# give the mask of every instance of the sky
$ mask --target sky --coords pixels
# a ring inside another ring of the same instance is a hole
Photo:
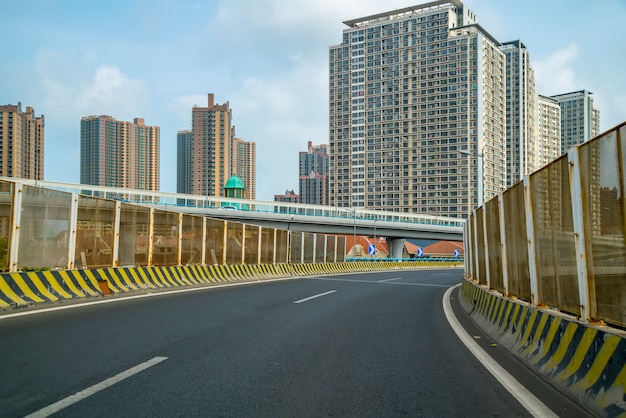
[[[344,21],[373,14],[425,3],[419,0],[108,0],[32,0],[3,2],[0,18],[0,36],[3,51],[0,63],[0,105],[22,103],[22,109],[32,105],[37,116],[45,116],[44,180],[79,184],[80,180],[80,119],[89,115],[109,115],[124,122],[143,117],[147,125],[160,127],[160,191],[176,192],[176,132],[191,128],[191,111],[194,105],[206,107],[208,93],[214,93],[216,103],[230,103],[237,137],[257,143],[257,200],[273,201],[273,196],[291,189],[298,193],[298,152],[306,150],[308,140],[316,144],[328,143],[328,47],[341,43]],[[500,42],[521,40],[530,52],[539,94],[551,95],[586,89],[594,93],[595,106],[600,110],[602,132],[626,120],[626,37],[623,33],[623,21],[626,16],[626,0],[516,0],[466,0],[465,4],[477,15],[479,24]]]

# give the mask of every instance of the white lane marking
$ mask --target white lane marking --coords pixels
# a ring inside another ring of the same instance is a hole
[[[296,304],[298,304],[304,302],[320,297],[331,294],[336,292],[336,290],[332,290],[324,293],[319,294],[306,298],[296,301],[293,302]]]
[[[155,357],[150,360],[133,367],[112,377],[94,385],[76,393],[68,397],[41,409],[24,418],[44,418],[56,413],[88,397],[147,369],[167,359],[167,357]]]
[[[367,280],[349,279],[340,279],[330,278],[316,277],[310,279],[315,280],[334,281],[363,283],[378,284],[382,282],[378,281]],[[414,283],[400,282],[402,283],[394,282],[387,282],[387,284],[398,285],[415,286],[432,287],[436,287],[449,288],[451,285],[437,284],[418,283]]]
[[[385,279],[377,281],[379,283],[391,282],[392,281],[400,280],[404,279],[402,278],[398,277],[400,278],[395,278]]]
[[[529,413],[535,417],[548,418],[558,418],[558,416],[542,402],[529,391],[501,366],[496,362],[469,336],[456,317],[451,307],[450,296],[454,288],[462,284],[458,284],[446,290],[442,302],[445,315],[450,325],[459,338],[469,350],[481,363],[499,382]]]
[[[29,311],[5,314],[0,316],[0,320],[3,320],[23,316],[40,314],[55,311],[70,309],[81,308],[95,305],[120,302],[137,299],[168,295],[179,293],[201,291],[226,287],[239,286],[243,286],[251,284],[293,280],[292,276],[284,278],[269,279],[245,282],[227,283],[219,285],[209,285],[200,287],[184,288],[145,294],[128,296],[125,295],[111,299],[100,300],[96,301],[87,301],[70,305],[38,309]],[[153,289],[156,291],[159,289]]]

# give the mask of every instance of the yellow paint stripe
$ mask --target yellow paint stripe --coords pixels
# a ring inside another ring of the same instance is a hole
[[[584,378],[577,382],[571,389],[576,393],[581,393],[585,391],[595,384],[604,372],[606,366],[611,359],[621,339],[622,338],[616,335],[608,334],[605,339],[604,343],[598,353],[595,357],[592,364]]]
[[[543,330],[546,324],[548,319],[548,315],[544,314],[540,316],[540,320],[534,334],[531,342],[524,351],[521,352],[520,355],[523,358],[527,358],[534,350],[538,340],[543,332]]]
[[[522,337],[514,348],[514,351],[518,351],[523,346],[530,336],[535,321],[538,314],[538,312],[536,309],[532,309],[531,312],[529,319],[527,323],[526,328]]]
[[[128,271],[131,276],[136,283],[140,283],[144,286],[148,288],[154,289],[157,285],[153,284],[151,280],[149,280],[149,279],[145,272],[142,268],[129,268]]]
[[[145,266],[144,271],[148,276],[150,279],[158,288],[171,287],[171,286],[168,282],[163,282],[161,278],[156,274],[155,269],[154,267],[146,267]]]
[[[22,292],[24,296],[29,298],[33,301],[39,303],[47,301],[41,297],[48,299],[48,301],[59,301],[58,297],[50,292],[48,288],[34,272],[30,272],[26,273],[11,273],[11,276]],[[35,294],[26,283],[31,283],[38,291],[39,295]]]
[[[221,281],[219,272],[218,271],[217,266],[214,266],[212,265],[208,267],[210,273],[209,278],[209,280],[213,283],[219,282]]]
[[[555,378],[559,381],[564,381],[578,371],[588,351],[596,336],[598,331],[595,329],[587,327],[584,332],[583,336],[577,346],[573,356],[566,368],[561,371]]]
[[[65,270],[59,270],[58,273],[62,280],[67,286],[74,294],[75,296],[80,297],[84,297],[85,293],[80,289],[78,289],[73,281]],[[51,276],[53,276],[52,272],[43,272],[46,273],[50,273]]]
[[[14,302],[18,305],[27,305],[28,303],[14,292],[13,290],[6,281],[4,276],[0,275],[0,290],[3,294]],[[10,308],[11,305],[0,299],[0,307],[6,308]],[[16,274],[18,273],[13,273]]]
[[[561,322],[561,318],[554,317],[552,322],[550,328],[546,337],[544,343],[540,352],[528,362],[533,365],[537,364],[547,353],[552,343],[557,332]]]
[[[120,293],[120,289],[118,289],[114,282],[111,281],[107,276],[104,269],[96,269],[94,272],[96,276],[96,281],[100,281],[101,280],[107,282],[107,285],[111,292],[116,293]],[[87,274],[89,274],[89,271],[87,271]]]
[[[129,287],[128,287],[124,284],[122,279],[120,278],[115,269],[111,268],[104,269],[104,270],[109,273],[111,279],[115,284],[118,288],[125,292],[129,292]],[[133,286],[130,288],[133,290],[137,290],[137,287]]]
[[[172,279],[168,273],[168,272],[162,270],[161,267],[153,267],[153,270],[155,274],[159,277],[161,281],[165,284],[169,283],[170,285],[175,287],[179,287],[178,283],[174,280]]]
[[[598,394],[595,400],[594,400],[601,408],[605,408],[611,405],[622,401],[626,392],[626,365],[624,365],[621,370],[614,382],[609,389]],[[625,414],[623,413],[617,416],[619,418],[624,418]]]
[[[80,270],[80,274],[84,274],[85,277],[88,282],[96,289],[98,289],[99,293],[101,294],[100,288],[98,283],[98,279],[95,276],[93,271],[91,270]]]
[[[559,340],[557,349],[548,361],[540,369],[549,371],[556,367],[563,359],[568,350],[573,337],[575,333],[578,328],[578,324],[570,322],[566,327],[565,331]]]
[[[74,278],[79,285],[82,290],[91,296],[100,296],[100,293],[90,285],[83,276],[78,270],[69,270],[68,273],[70,275]]]
[[[199,275],[195,270],[195,269],[189,266],[180,266],[176,268],[179,270],[179,274],[192,284],[198,284],[202,283],[202,281]]]
[[[164,270],[162,271],[169,273],[174,280],[181,286],[186,286],[190,284],[191,284],[187,279],[180,274],[180,270],[179,270],[175,267],[169,267],[165,266],[161,268]]]
[[[43,277],[47,280],[50,285],[62,298],[66,299],[70,299],[74,297],[74,296],[68,293],[61,285],[56,278],[52,274],[52,273],[48,271],[43,271],[45,272],[41,272]],[[32,273],[35,274],[37,273]]]
[[[508,305],[506,309],[506,311],[502,320],[502,324],[500,326],[499,330],[499,334],[501,334],[508,326],[508,320],[513,309],[513,303],[509,301],[506,301],[506,305]],[[514,304],[518,307],[520,305]]]
[[[137,290],[142,288],[143,286],[142,282],[137,282],[128,276],[125,270],[123,269],[114,269],[115,273],[120,277],[120,280],[133,290]]]

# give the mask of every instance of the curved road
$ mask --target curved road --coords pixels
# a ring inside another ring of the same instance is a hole
[[[140,298],[106,299],[115,303],[94,304],[68,309],[18,316],[0,316],[0,415],[4,417],[43,416],[84,417],[336,417],[518,417],[531,416],[474,357],[461,342],[444,317],[442,299],[446,290],[461,281],[462,270],[422,270],[318,277],[160,294]],[[559,416],[587,416],[584,412],[529,371],[477,330],[458,306],[456,289],[451,295],[455,313],[473,338]]]

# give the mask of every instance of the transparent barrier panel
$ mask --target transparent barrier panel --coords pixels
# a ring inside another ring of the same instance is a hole
[[[345,260],[346,248],[346,238],[343,236],[337,236],[336,247],[336,262],[344,262]]]
[[[500,229],[499,203],[497,197],[488,201],[485,205],[485,215],[487,220],[486,225],[486,232],[488,257],[490,288],[495,289],[504,294],[504,288],[502,270],[501,234]]]
[[[12,207],[14,184],[10,182],[0,181],[0,272],[8,271],[9,267],[8,260],[8,250],[9,246],[12,220]]]
[[[530,285],[530,280],[528,252],[528,244],[523,182],[519,182],[510,189],[503,193],[503,201],[505,217],[504,221],[505,239],[507,260],[508,294],[529,302],[531,298]]]
[[[304,242],[303,247],[304,263],[314,263],[314,242],[315,234],[311,233],[304,233]]]
[[[121,266],[144,266],[148,265],[149,236],[150,208],[121,203],[119,249],[118,257]]]
[[[270,264],[273,262],[275,247],[274,245],[275,229],[271,228],[262,228],[261,233],[262,235],[260,252],[261,250],[261,264]]]
[[[183,215],[182,228],[181,251],[181,264],[186,265],[197,265],[202,263],[202,251],[203,229],[203,218],[198,216],[188,215]]]
[[[225,221],[207,218],[206,229],[205,264],[211,265],[224,264],[225,261],[223,256],[224,242],[224,229]]]
[[[603,136],[586,143],[579,148],[581,167],[581,175],[583,202],[583,222],[586,226],[585,237],[587,256],[591,301],[591,317],[621,326],[626,325],[626,255],[624,235],[625,226],[624,199],[622,192],[626,188],[620,175],[619,156],[622,155],[622,165],[626,162],[625,158],[626,128],[621,129],[622,149],[618,149],[617,131],[610,132]],[[622,173],[625,167],[621,167]]]
[[[113,265],[113,255],[112,251],[114,243],[115,209],[115,201],[83,196],[79,196],[77,218],[75,256],[74,265],[78,268],[86,268],[107,267]]]
[[[579,313],[579,299],[575,245],[575,239],[573,231],[573,224],[568,159],[565,155],[543,169],[530,176],[530,188],[533,212],[533,220],[535,240],[535,253],[539,293],[537,302],[549,306],[555,307],[573,314]]]
[[[486,269],[485,249],[484,230],[484,226],[483,207],[479,207],[475,212],[476,226],[475,234],[476,252],[477,256],[478,272],[477,279],[480,284],[487,284]]]
[[[68,247],[70,228],[71,194],[52,190],[28,186],[23,187],[20,233],[18,253],[18,269],[22,270],[36,268],[67,268]]]
[[[290,244],[290,259],[291,263],[297,264],[302,262],[303,249],[302,245],[303,233],[291,231]]]
[[[244,256],[244,264],[258,264],[259,247],[259,243],[260,227],[253,225],[245,225],[245,232],[244,249],[245,247]]]
[[[289,231],[283,230],[276,230],[276,257],[275,262],[280,264],[288,262],[288,250],[289,242],[288,244]]]
[[[235,222],[228,221],[226,231],[227,231],[226,248],[226,264],[242,264],[243,261],[242,256],[243,228],[243,224]]]
[[[323,234],[315,234],[315,263],[324,263],[326,254],[326,250],[325,246],[326,242],[326,236]]]
[[[178,213],[158,210],[154,210],[152,265],[157,266],[178,265]]]
[[[331,235],[326,235],[326,251],[325,260],[327,263],[331,263],[335,262],[336,242],[336,237]]]

